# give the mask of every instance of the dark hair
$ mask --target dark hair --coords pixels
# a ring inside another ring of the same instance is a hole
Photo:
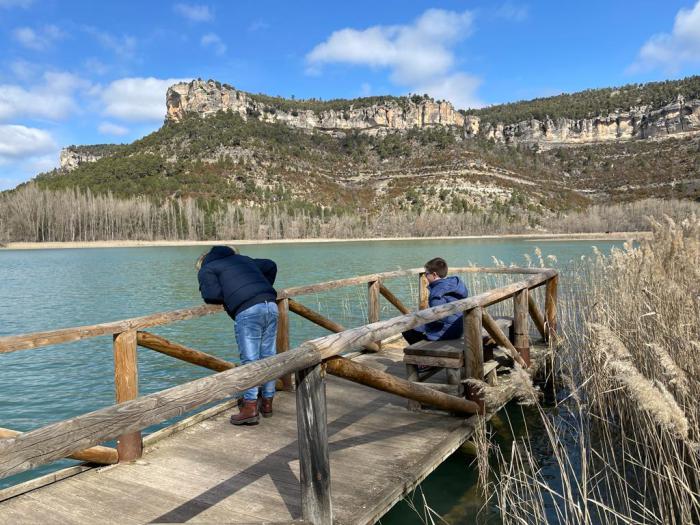
[[[441,278],[447,277],[448,272],[448,268],[447,264],[444,259],[439,257],[429,260],[424,266],[426,272],[431,273],[435,273]]]

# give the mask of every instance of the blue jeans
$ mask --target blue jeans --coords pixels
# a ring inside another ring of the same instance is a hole
[[[276,337],[278,318],[278,309],[275,302],[264,302],[252,306],[237,314],[235,320],[235,334],[242,365],[276,355]],[[263,384],[263,397],[270,398],[275,395],[275,379]],[[258,386],[245,390],[244,399],[249,401],[258,399]]]

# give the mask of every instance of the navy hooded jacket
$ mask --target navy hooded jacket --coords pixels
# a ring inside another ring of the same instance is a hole
[[[448,276],[432,282],[428,285],[429,291],[429,306],[432,307],[456,301],[468,297],[468,291],[465,285],[458,276]],[[415,330],[425,333],[427,339],[433,341],[440,340],[455,339],[461,337],[463,333],[463,315],[461,313],[451,315],[445,318],[429,323]]]
[[[223,304],[226,311],[234,320],[238,313],[256,304],[276,301],[277,294],[273,286],[276,277],[277,267],[273,261],[266,259],[255,259],[242,255],[236,254],[230,247],[222,246],[214,246],[206,256],[198,273],[199,287],[203,300],[210,304]]]

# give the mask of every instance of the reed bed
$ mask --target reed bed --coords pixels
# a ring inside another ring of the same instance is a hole
[[[637,246],[627,245],[607,256],[597,253],[583,261],[576,272],[566,272],[562,281],[559,316],[561,325],[556,402],[548,406],[537,401],[528,416],[531,428],[506,450],[498,449],[489,491],[500,508],[503,523],[559,523],[586,524],[609,523],[660,523],[677,524],[700,523],[700,287],[700,219],[694,215],[681,222],[651,220],[653,237]]]

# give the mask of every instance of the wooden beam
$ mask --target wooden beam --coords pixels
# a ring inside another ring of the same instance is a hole
[[[545,321],[543,316],[540,310],[532,293],[528,293],[528,307],[529,313],[538,331],[541,335],[544,340],[548,339],[545,326]]]
[[[121,403],[138,398],[137,338],[135,329],[129,331],[114,335],[113,341],[114,361],[114,373],[116,402]],[[120,462],[132,461],[141,457],[143,448],[141,433],[139,430],[120,435],[117,439],[117,450]]]
[[[516,293],[513,298],[514,310],[514,319],[513,323],[514,331],[514,346],[528,367],[530,362],[528,315],[528,300],[529,290],[526,288]]]
[[[182,414],[207,403],[228,398],[234,394],[276,378],[287,372],[294,372],[320,362],[320,353],[312,343],[305,343],[297,349],[186,383],[175,387],[48,425],[42,428],[23,433],[12,440],[0,440],[0,479],[68,456],[73,453],[113,439],[120,435],[133,432]]]
[[[368,323],[374,323],[380,321],[380,305],[379,301],[381,281],[377,280],[378,281],[371,281],[368,285],[368,301],[367,305],[368,317]],[[381,350],[381,341],[376,341],[377,350]]]
[[[429,297],[428,282],[424,271],[419,274],[419,291],[418,289],[419,296],[418,305],[418,309],[421,310],[425,309],[429,307]]]
[[[417,274],[422,269],[410,269],[408,270],[400,270],[360,276],[325,282],[316,284],[293,287],[278,291],[278,298],[290,297],[295,297],[301,295],[311,294],[338,288],[364,284],[374,281]]]
[[[384,297],[403,314],[407,314],[411,311],[382,283],[380,283],[380,294]]]
[[[491,317],[485,309],[482,309],[482,325],[497,344],[505,348],[511,358],[523,367],[528,367],[507,336],[502,331],[495,320]]]
[[[302,518],[316,525],[331,525],[333,520],[331,496],[331,483],[328,441],[325,385],[321,363],[312,367],[298,371],[296,375],[296,397],[301,493]]]
[[[557,329],[557,300],[558,280],[558,276],[556,273],[546,281],[545,312],[547,327],[547,340],[553,343],[556,341]]]
[[[417,402],[424,405],[428,405],[452,412],[470,414],[483,413],[483,408],[472,401],[442,393],[427,387],[399,378],[387,373],[345,358],[336,356],[325,361],[327,373],[383,391],[391,393]]]
[[[302,304],[292,299],[288,299],[289,310],[322,327],[333,332],[338,333],[346,331],[346,328],[339,324],[327,318]],[[379,351],[379,347],[375,342],[371,341],[361,346],[368,350],[375,352]]]
[[[483,346],[482,323],[482,309],[478,306],[465,312],[463,318],[464,352],[464,361],[465,365],[464,370],[465,379],[476,379],[483,382],[484,376],[484,363]],[[478,405],[482,414],[485,408],[483,396],[478,393],[474,385],[467,383],[465,390],[466,397]]]
[[[287,298],[277,300],[278,311],[279,313],[277,329],[276,344],[276,349],[277,353],[282,353],[288,351],[290,347],[289,309],[289,302]],[[285,390],[290,391],[294,390],[294,385],[291,374],[285,374],[280,378],[282,383],[282,389]]]
[[[147,332],[139,331],[136,336],[136,340],[138,345],[195,365],[219,372],[231,369],[237,365],[203,352],[186,347],[177,343],[172,342],[160,336]]]
[[[118,453],[116,449],[110,447],[100,446],[95,446],[90,448],[76,452],[68,456],[71,459],[97,464],[104,464],[102,465],[115,464],[118,462]],[[22,434],[22,432],[4,428],[0,428],[0,439],[12,439]]]

